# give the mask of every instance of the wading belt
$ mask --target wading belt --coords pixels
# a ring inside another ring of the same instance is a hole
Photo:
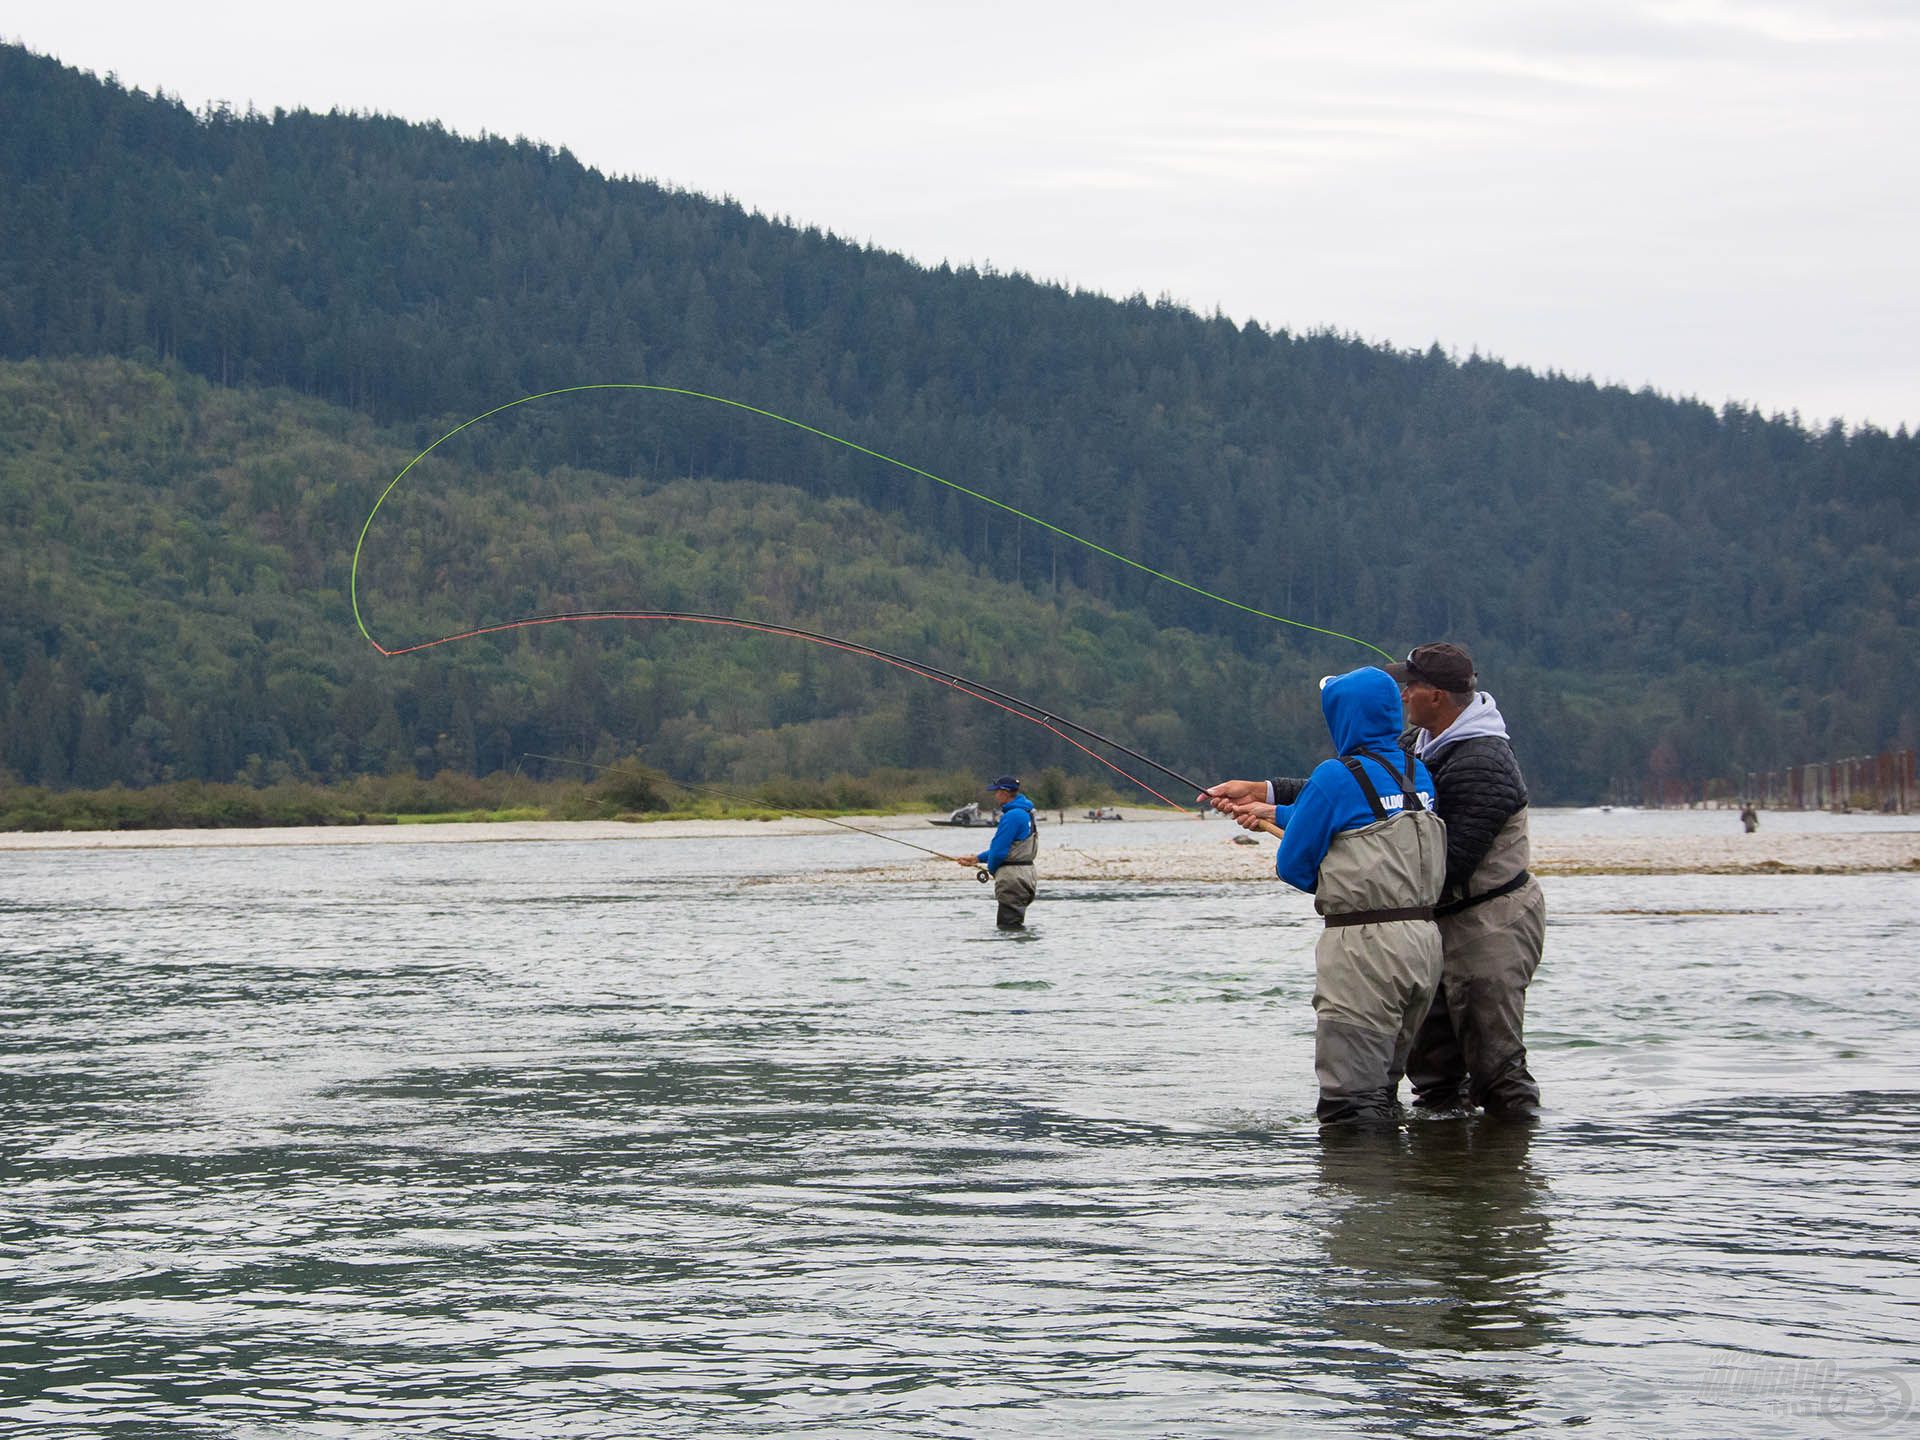
[[[1436,914],[1433,906],[1417,906],[1346,912],[1323,916],[1326,927],[1331,928],[1390,922],[1432,920]],[[1352,756],[1343,756],[1339,759],[1354,777],[1376,820],[1386,820],[1390,817],[1377,791],[1358,759]],[[1415,789],[1415,759],[1409,753],[1401,783],[1403,813],[1424,811],[1427,807]],[[1390,774],[1395,774],[1395,768],[1367,749],[1359,748],[1358,753],[1378,764]]]
[[[1347,912],[1324,916],[1325,927],[1331,928],[1398,921],[1431,920],[1435,918],[1435,907],[1426,906]]]
[[[1523,869],[1508,881],[1487,891],[1434,907],[1436,917],[1448,917],[1518,890],[1531,879],[1530,872]]]

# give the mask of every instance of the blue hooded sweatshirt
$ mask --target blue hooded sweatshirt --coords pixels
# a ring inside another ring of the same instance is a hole
[[[996,873],[1005,861],[1013,844],[1034,834],[1033,806],[1024,794],[1016,794],[1002,809],[996,832],[986,851],[980,853],[976,858],[985,864],[990,873]]]
[[[1319,764],[1292,805],[1279,806],[1275,821],[1285,832],[1275,861],[1278,876],[1309,894],[1317,889],[1319,869],[1335,834],[1373,824],[1376,819],[1354,776],[1336,757]],[[1384,670],[1368,667],[1333,678],[1323,685],[1320,702],[1338,756],[1354,756],[1363,746],[1389,763],[1404,767],[1407,757],[1398,744],[1404,725],[1398,685]],[[1404,770],[1394,775],[1381,765],[1363,757],[1359,759],[1390,815],[1401,809]],[[1430,809],[1433,803],[1433,781],[1424,764],[1415,761],[1413,787]]]

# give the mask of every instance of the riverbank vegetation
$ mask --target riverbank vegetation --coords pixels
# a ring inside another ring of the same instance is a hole
[[[689,791],[659,772],[629,759],[591,780],[536,776],[521,769],[478,777],[443,770],[432,777],[364,776],[331,785],[286,781],[263,786],[199,781],[61,790],[0,782],[0,830],[24,832],[244,828],[561,820],[771,819],[794,815],[942,813],[981,797],[978,779],[959,772],[893,771],[810,780],[786,778],[729,788],[726,796]],[[1026,787],[1042,808],[1116,803],[1115,791],[1101,782],[1077,781],[1058,768],[1041,771]]]

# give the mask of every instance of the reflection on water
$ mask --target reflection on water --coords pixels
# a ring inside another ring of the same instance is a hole
[[[1532,1125],[1473,1120],[1419,1122],[1401,1131],[1330,1132],[1321,1138],[1320,1174],[1335,1207],[1323,1234],[1327,1264],[1317,1284],[1319,1317],[1328,1335],[1361,1350],[1512,1348],[1538,1344],[1548,1336],[1540,1289],[1549,1237],[1540,1179],[1527,1166]]]
[[[1530,1369],[1481,1364],[1462,1377],[1452,1362],[1538,1347],[1560,1338],[1547,1285],[1551,1256],[1551,1228],[1542,1178],[1528,1164],[1534,1126],[1477,1119],[1421,1120],[1400,1131],[1361,1130],[1325,1132],[1317,1151],[1319,1190],[1327,1205],[1319,1257],[1285,1272],[1276,1288],[1276,1322],[1292,1344],[1318,1356],[1326,1371],[1360,1388],[1356,1403],[1389,1433],[1470,1433],[1484,1422],[1539,1418],[1538,1376]]]
[[[1916,1383],[1917,1229],[1916,884],[1910,877],[1571,879],[1548,883],[1554,921],[1530,1022],[1549,1111],[1539,1126],[1423,1119],[1395,1134],[1319,1136],[1312,1123],[1310,922],[1296,897],[1268,888],[1050,886],[1022,943],[1000,943],[973,884],[755,886],[821,862],[810,840],[405,849],[15,856],[0,913],[0,1416],[16,1434],[609,1436],[743,1434],[1509,1434],[1576,1424],[1585,1434],[1803,1435],[1845,1419],[1843,1385]]]

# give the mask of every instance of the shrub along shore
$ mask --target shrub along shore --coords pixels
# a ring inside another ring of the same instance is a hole
[[[961,772],[897,771],[815,780],[785,778],[754,782],[716,782],[732,799],[682,788],[659,771],[624,759],[612,770],[581,773],[581,779],[539,777],[515,771],[480,777],[444,772],[432,777],[364,776],[334,786],[288,781],[261,786],[181,780],[142,788],[52,789],[0,782],[0,832],[95,831],[611,819],[638,821],[701,818],[768,819],[795,814],[884,814],[949,810],[981,797],[978,778]],[[1034,778],[1027,790],[1043,808],[1116,802],[1111,788],[1048,769]]]

